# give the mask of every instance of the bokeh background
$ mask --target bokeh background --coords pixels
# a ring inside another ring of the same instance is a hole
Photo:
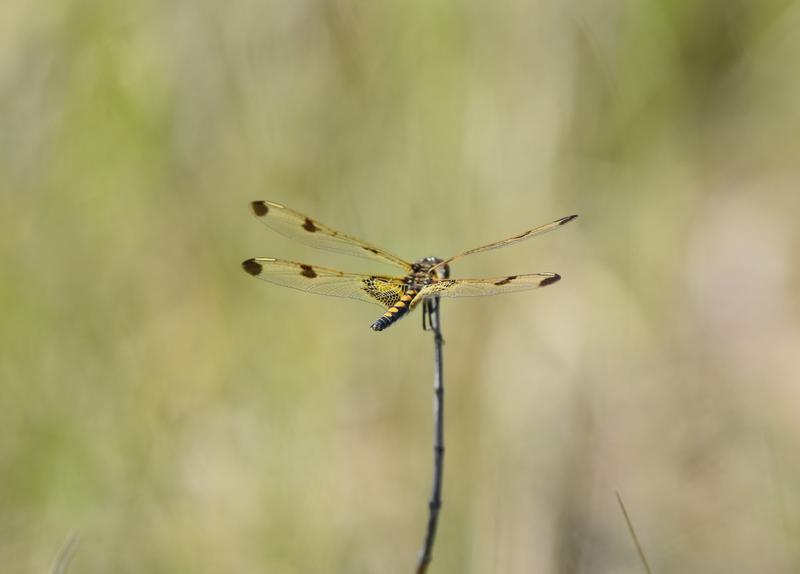
[[[643,573],[613,492],[622,493],[654,572],[800,572],[800,231],[800,4],[789,0],[417,1],[26,1],[0,3],[0,315],[0,569],[6,574],[46,572],[71,531],[82,539],[69,573],[411,573],[427,517],[431,464],[432,342],[416,315],[377,335],[368,326],[382,311],[355,301],[318,297],[254,281],[238,265],[250,256],[278,256],[355,271],[388,272],[389,268],[303,247],[265,229],[247,211],[249,200],[270,198],[406,257],[445,256],[575,212],[582,217],[557,232],[524,244],[457,262],[455,277],[558,271],[565,280],[548,289],[503,297],[444,301],[443,314],[447,400],[445,501],[431,573]]]

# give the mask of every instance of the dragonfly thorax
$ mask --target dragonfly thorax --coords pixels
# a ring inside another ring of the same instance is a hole
[[[417,287],[421,287],[449,277],[449,265],[439,265],[444,260],[431,256],[420,259],[412,264],[412,272],[408,277],[408,282]]]

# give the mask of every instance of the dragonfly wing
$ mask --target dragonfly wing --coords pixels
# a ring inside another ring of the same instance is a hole
[[[553,284],[561,279],[560,275],[553,273],[530,274],[478,279],[445,279],[426,286],[420,291],[420,297],[457,297],[484,296],[528,290]]]
[[[253,201],[250,205],[252,211],[257,218],[268,227],[288,238],[302,242],[316,248],[372,259],[400,267],[407,272],[411,271],[411,264],[400,258],[386,251],[375,247],[359,239],[346,235],[302,214],[277,203],[266,201]]]
[[[557,220],[550,223],[533,228],[512,237],[469,250],[449,258],[435,266],[439,267],[450,263],[455,260],[465,256],[507,246],[520,242],[553,230],[573,220],[579,216],[571,215]]]
[[[271,258],[253,258],[243,262],[242,267],[249,274],[269,282],[307,292],[331,296],[350,298],[376,304],[387,309],[396,304],[404,295],[408,287],[402,278],[386,276],[347,273],[332,269],[290,261]]]

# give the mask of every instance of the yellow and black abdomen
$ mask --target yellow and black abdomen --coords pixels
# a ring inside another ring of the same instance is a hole
[[[412,303],[419,292],[413,289],[408,289],[395,304],[390,307],[382,316],[371,325],[371,328],[376,331],[381,331],[388,327],[407,314],[411,309]]]

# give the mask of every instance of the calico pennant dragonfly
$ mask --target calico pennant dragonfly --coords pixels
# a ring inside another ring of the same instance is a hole
[[[243,269],[251,275],[276,284],[318,294],[356,299],[380,305],[387,311],[370,326],[376,331],[382,331],[410,312],[422,301],[435,298],[492,295],[544,287],[560,280],[560,275],[553,273],[539,273],[487,278],[449,279],[449,264],[464,256],[510,245],[555,229],[575,219],[578,215],[571,215],[529,230],[509,238],[466,251],[447,259],[427,257],[411,263],[361,240],[341,233],[317,221],[277,203],[266,201],[253,201],[250,205],[253,214],[269,228],[291,239],[300,241],[316,248],[372,259],[395,266],[404,272],[404,276],[396,276],[349,273],[319,266],[272,258],[260,257],[248,259],[242,263]]]

